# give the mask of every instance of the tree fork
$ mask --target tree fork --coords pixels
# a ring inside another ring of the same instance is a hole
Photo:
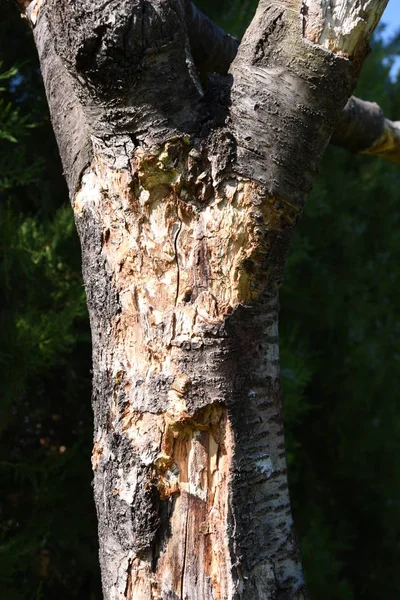
[[[391,121],[384,116],[382,110],[377,104],[361,100],[353,96],[348,101],[335,127],[332,138],[331,143],[355,153],[377,156],[389,161],[396,163],[400,162],[400,124],[396,121]],[[188,34],[195,64],[202,75],[213,72],[223,74],[227,73],[238,51],[240,42],[225,32],[197,9],[190,0],[186,0],[185,4],[187,17]],[[304,12],[308,12],[306,2]]]
[[[343,0],[326,14],[326,2],[289,0],[280,3],[261,1],[228,75],[212,76],[204,90],[193,61],[185,5],[178,0],[143,2],[128,0],[105,4],[99,13],[93,1],[65,2],[32,2],[28,10],[40,56],[50,108],[69,187],[82,247],[84,277],[93,339],[94,487],[99,523],[100,557],[105,600],[118,599],[307,598],[293,526],[287,484],[279,382],[278,295],[287,249],[324,149],[354,85],[367,48],[367,40],[386,2],[372,1],[363,9]],[[346,21],[348,36],[342,36],[335,20],[339,4]]]

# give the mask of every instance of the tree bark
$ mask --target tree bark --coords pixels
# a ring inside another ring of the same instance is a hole
[[[348,35],[344,35],[323,1],[261,2],[228,73],[205,78],[206,67],[198,72],[190,41],[196,19],[181,0],[117,0],[99,5],[92,0],[59,1],[32,2],[28,9],[38,49],[49,103],[82,246],[83,270],[93,338],[94,488],[99,524],[100,558],[105,599],[306,599],[299,552],[293,528],[287,482],[279,379],[278,294],[287,249],[323,153],[352,89],[367,50],[367,41],[386,1],[372,0],[363,11],[363,26],[357,26],[361,8],[346,12],[352,3],[341,1]]]
[[[394,163],[400,163],[400,122],[386,119],[382,110],[377,104],[363,101],[353,96],[349,100],[342,112],[331,139],[331,143],[355,153],[377,156]],[[240,44],[238,40],[227,34],[196,8],[190,0],[185,0],[188,33],[194,61],[199,73],[204,76],[211,72],[226,74],[236,55]],[[304,2],[304,11],[309,10]]]
[[[366,155],[377,156],[394,163],[400,163],[400,122],[390,120],[385,117],[381,108],[375,103],[363,101],[351,96],[345,107],[336,126],[331,140],[332,144],[345,148],[355,153],[361,153]]]

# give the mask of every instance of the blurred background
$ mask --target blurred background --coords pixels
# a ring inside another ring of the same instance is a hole
[[[292,504],[311,600],[392,600],[400,598],[400,356],[400,166],[329,147],[289,256],[282,293],[281,326],[282,378]],[[11,3],[3,3],[0,15],[0,358],[0,597],[5,600],[101,600],[96,523],[91,483],[92,414],[90,404],[90,335],[80,268],[80,250],[45,101],[35,49],[28,28]],[[376,35],[356,95],[379,103],[389,118],[400,119],[400,7],[397,0],[390,0],[384,21]],[[254,13],[255,0],[201,0],[196,3],[226,29],[239,37]]]

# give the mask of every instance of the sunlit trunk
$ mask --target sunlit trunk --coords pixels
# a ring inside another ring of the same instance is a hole
[[[93,338],[94,488],[99,524],[100,557],[105,600],[194,599],[300,599],[306,596],[288,495],[279,379],[278,296],[288,246],[325,147],[352,89],[367,49],[367,40],[386,2],[372,0],[363,11],[364,25],[355,27],[361,8],[344,11],[349,2],[341,2],[347,35],[338,35],[337,12],[321,0],[269,2],[262,0],[227,75],[212,75],[203,90],[192,58],[186,14],[181,0],[143,2],[128,0],[104,3],[100,11],[92,0],[47,2],[30,5],[30,16],[41,61],[44,80],[82,246],[83,268]]]

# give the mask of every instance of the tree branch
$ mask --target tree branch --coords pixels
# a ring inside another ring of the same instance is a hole
[[[227,73],[232,62],[236,55],[240,42],[215,24],[210,18],[205,15],[189,0],[184,0],[186,21],[187,29],[189,37],[192,55],[196,67],[202,76],[212,72],[223,74]]]
[[[336,127],[331,140],[332,144],[356,153],[378,156],[388,161],[400,163],[400,121],[393,122],[385,118],[382,110],[376,103],[366,102],[353,96],[349,100]],[[185,7],[188,33],[194,62],[202,77],[211,72],[226,74],[229,70],[231,64],[237,53],[240,42],[228,34],[205,15],[189,0],[185,0]]]
[[[332,136],[331,143],[355,153],[359,153],[377,156],[391,162],[400,163],[400,122],[386,119],[379,105],[351,97],[345,107]],[[195,65],[202,77],[211,72],[226,74],[237,53],[240,42],[215,24],[212,20],[205,15],[189,0],[184,0],[186,25],[193,58]],[[22,12],[28,8],[28,16],[34,25],[39,10],[42,4],[41,0],[31,3],[27,0],[15,0]],[[113,77],[115,77],[115,63],[113,63]],[[155,77],[158,86],[161,78]]]
[[[400,163],[400,121],[393,122],[385,118],[382,109],[375,103],[367,102],[351,96],[345,107],[331,139],[331,143],[349,150],[355,153],[378,156],[394,163]]]

